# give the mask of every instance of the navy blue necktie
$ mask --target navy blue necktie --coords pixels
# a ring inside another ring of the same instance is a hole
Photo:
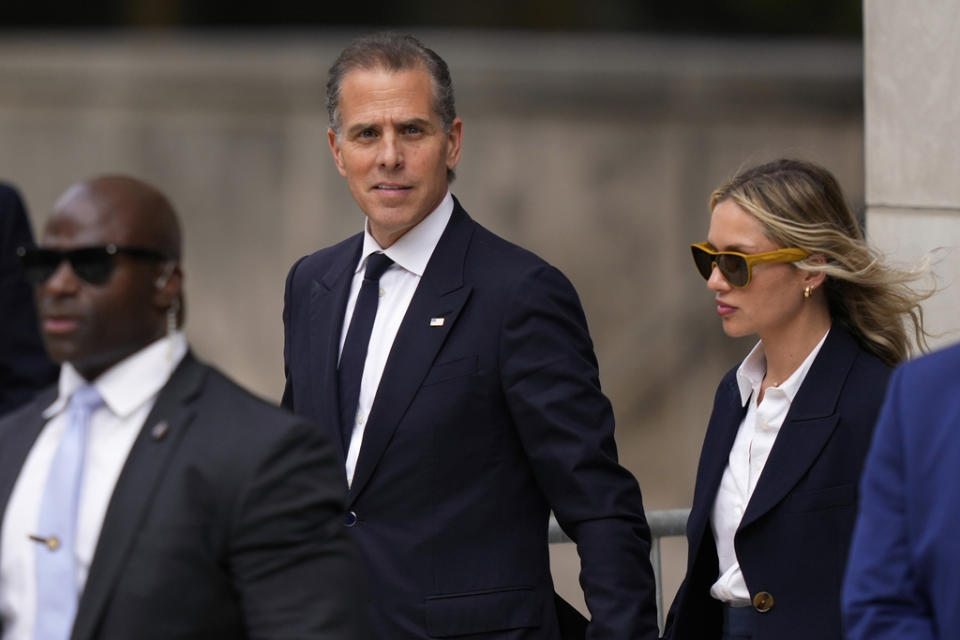
[[[345,451],[349,449],[357,412],[362,376],[370,338],[377,310],[379,295],[379,279],[393,261],[383,253],[373,253],[367,259],[364,276],[340,357],[339,376],[341,431]]]

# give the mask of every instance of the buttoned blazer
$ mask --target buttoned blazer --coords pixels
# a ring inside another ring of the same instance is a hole
[[[960,626],[960,548],[957,543],[960,502],[957,490],[960,477],[960,344],[904,364],[893,373],[862,480],[862,499],[850,555],[847,578],[844,587],[844,611],[847,637],[851,640],[927,640],[955,637]]]
[[[734,538],[735,549],[751,598],[764,591],[773,598],[773,606],[757,617],[756,640],[841,639],[840,589],[856,512],[858,482],[891,368],[864,350],[847,330],[835,323],[800,387],[785,418]],[[734,368],[727,373],[718,387],[700,458],[691,513],[687,524],[688,568],[671,608],[665,636],[677,640],[721,638],[722,607],[708,592],[719,576],[717,552],[710,522],[712,509],[737,431],[747,409],[741,402]]]
[[[600,389],[596,362],[581,305],[571,284],[561,273],[531,253],[505,241],[481,227],[455,202],[454,212],[426,268],[396,336],[367,422],[348,502],[350,528],[367,563],[373,587],[370,615],[376,637],[397,640],[443,637],[552,640],[560,637],[548,556],[547,529],[550,508],[578,545],[585,595],[594,619],[589,638],[653,638],[657,637],[648,533],[636,480],[617,463],[612,409]],[[362,245],[362,234],[301,259],[288,275],[284,309],[286,386],[283,404],[318,421],[332,435],[338,432],[337,360],[345,306]]]
[[[162,389],[129,454],[110,499],[73,628],[71,640],[209,640],[246,638],[361,639],[362,612],[355,602],[364,596],[355,548],[344,535],[340,523],[345,488],[331,443],[310,424],[258,399],[188,354]],[[54,387],[0,421],[0,518],[25,458],[44,425],[40,412],[55,399]]]

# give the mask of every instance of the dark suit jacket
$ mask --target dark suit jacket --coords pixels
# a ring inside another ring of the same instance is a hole
[[[856,511],[858,483],[890,368],[864,350],[844,328],[835,324],[808,372],[786,416],[735,537],[735,549],[750,595],[765,591],[774,597],[773,609],[758,615],[755,640],[840,640],[840,588]],[[721,637],[722,605],[708,594],[711,586],[719,577],[718,560],[710,519],[720,481],[746,407],[741,404],[734,367],[724,378],[718,388],[699,463],[692,510],[687,525],[688,569],[672,606],[665,636],[674,640],[708,640]]]
[[[36,393],[56,380],[58,368],[47,356],[38,332],[38,323],[31,286],[23,279],[22,270],[15,252],[17,247],[22,245],[33,246],[33,240],[25,208],[16,190],[0,182],[0,417],[26,402]]]
[[[315,427],[257,399],[188,354],[163,389],[132,448],[112,495],[78,609],[71,640],[196,640],[357,638],[362,613],[355,603],[363,597],[358,575],[359,560],[341,525],[344,485],[331,444]],[[22,464],[44,423],[39,413],[56,397],[53,388],[0,422],[0,513],[1,517]]]
[[[393,343],[368,421],[348,500],[348,522],[366,560],[373,587],[370,615],[376,637],[393,640],[439,637],[555,640],[559,635],[546,537],[550,507],[568,534],[577,541],[582,561],[581,581],[593,618],[589,638],[653,638],[657,637],[648,529],[635,479],[617,463],[612,409],[600,389],[596,362],[579,299],[562,274],[532,254],[501,239],[479,226],[458,204],[430,260]],[[288,277],[284,308],[286,383],[283,404],[335,431],[338,423],[337,360],[345,303],[362,244],[361,234],[298,261]]]
[[[844,608],[847,637],[851,640],[925,640],[955,637],[960,629],[960,548],[957,541],[960,516],[960,395],[960,344],[902,365],[893,374],[864,471],[860,509],[852,545],[844,591]]]

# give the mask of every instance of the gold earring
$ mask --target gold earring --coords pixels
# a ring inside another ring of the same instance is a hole
[[[804,298],[806,299],[810,297],[812,288],[810,287],[812,286],[806,286],[804,290]]]

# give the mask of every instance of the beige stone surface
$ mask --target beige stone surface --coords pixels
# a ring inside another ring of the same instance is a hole
[[[891,0],[864,1],[865,69],[865,126],[867,219],[869,232],[878,246],[908,264],[936,247],[945,247],[933,255],[940,292],[925,304],[926,319],[931,330],[939,335],[931,342],[935,347],[960,340],[960,299],[953,284],[960,270],[956,246],[960,246],[960,183],[956,169],[960,166],[960,146],[956,143],[960,125],[960,38],[960,3],[935,0],[920,0],[908,3]]]
[[[935,295],[924,303],[925,320],[929,331],[934,335],[929,342],[932,349],[960,341],[960,308],[958,292],[960,285],[960,209],[948,210],[919,210],[871,207],[867,213],[868,230],[871,240],[885,251],[894,263],[908,269],[920,267],[929,259],[933,282],[926,279],[922,281],[937,288]]]
[[[960,146],[956,143],[960,128],[960,19],[960,3],[940,0],[866,0],[864,6],[866,155],[868,159],[866,175],[867,200],[872,205],[931,208],[956,208],[960,203],[960,180],[956,177],[960,163]]]

